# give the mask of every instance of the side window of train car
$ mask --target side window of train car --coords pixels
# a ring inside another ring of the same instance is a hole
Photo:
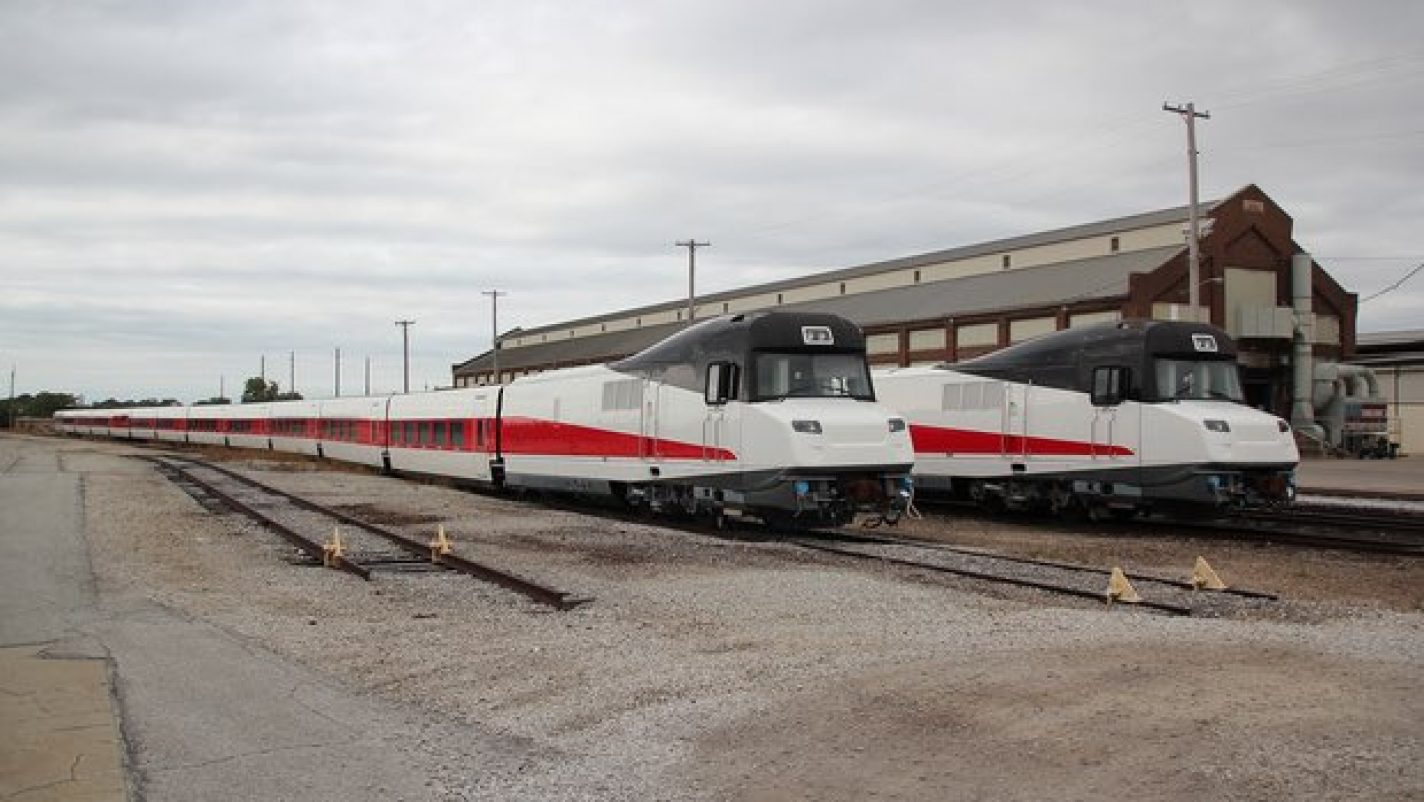
[[[458,450],[463,450],[465,443],[465,426],[463,421],[455,421],[450,423],[451,445]]]
[[[1091,402],[1093,406],[1102,407],[1119,405],[1125,399],[1128,382],[1128,369],[1121,366],[1100,366],[1093,369],[1092,377]]]
[[[708,365],[707,369],[705,389],[705,403],[709,405],[720,405],[736,398],[736,364],[729,362],[713,362]]]

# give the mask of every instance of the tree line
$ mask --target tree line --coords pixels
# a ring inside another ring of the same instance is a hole
[[[50,418],[58,410],[75,408],[98,409],[122,409],[142,407],[158,407],[181,406],[182,402],[172,398],[159,399],[153,398],[119,400],[113,397],[85,405],[80,397],[71,393],[43,391],[35,394],[26,393],[10,399],[6,398],[0,399],[0,427],[9,427],[17,418]],[[260,377],[252,377],[246,380],[240,403],[251,403],[288,400],[302,400],[303,395],[293,392],[282,392],[276,381],[266,381]],[[223,405],[232,403],[232,399],[216,396],[207,399],[195,401],[194,405]]]

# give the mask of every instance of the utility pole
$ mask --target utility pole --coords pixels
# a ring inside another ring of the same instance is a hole
[[[14,431],[16,417],[15,400],[16,366],[12,362],[12,368],[10,372],[9,397],[8,411],[9,413],[9,430]]]
[[[289,393],[295,393],[295,352],[291,350],[289,358]]]
[[[371,393],[370,388],[370,359],[369,355],[365,357],[364,392],[364,396],[370,396]]]
[[[341,395],[341,352],[338,346],[335,350],[335,376],[334,380],[335,388],[335,397],[339,398]]]
[[[219,391],[218,398],[225,398],[225,376],[220,376],[220,386]]]
[[[698,247],[710,247],[711,242],[697,242],[694,237],[687,240],[675,242],[675,247],[688,247],[689,263],[688,271],[689,275],[688,310],[687,318],[689,325],[693,322],[695,315],[695,252]]]
[[[262,381],[264,389],[265,390],[266,381],[265,376],[265,354],[260,356],[260,362],[259,375]]]
[[[408,328],[417,322],[413,320],[397,320],[394,324],[403,328],[403,393],[409,394],[409,343]]]
[[[1210,119],[1210,113],[1196,111],[1194,103],[1189,102],[1184,106],[1174,106],[1164,103],[1162,110],[1177,114],[1183,118],[1187,127],[1187,148],[1189,167],[1189,220],[1188,255],[1189,263],[1188,290],[1190,319],[1195,322],[1199,321],[1199,233],[1197,152],[1195,138],[1195,122],[1197,118]]]
[[[492,346],[491,350],[492,358],[493,384],[500,385],[499,354],[497,310],[498,298],[509,293],[496,290],[482,291],[483,294],[491,297],[492,307]]]

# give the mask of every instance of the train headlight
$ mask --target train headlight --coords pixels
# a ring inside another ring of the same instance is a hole
[[[895,433],[905,431],[906,427],[906,421],[902,418],[890,418],[888,421],[888,431],[891,433]]]
[[[1291,430],[1290,424],[1286,421],[1282,419],[1278,419],[1278,428],[1279,432],[1284,433],[1289,433]]]
[[[1224,433],[1228,433],[1231,431],[1228,421],[1217,419],[1205,419],[1203,423],[1206,429],[1213,432]]]
[[[791,425],[794,431],[807,434],[813,434],[818,435],[822,434],[822,427],[819,421],[815,420],[793,420]]]

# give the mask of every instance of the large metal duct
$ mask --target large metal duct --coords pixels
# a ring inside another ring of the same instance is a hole
[[[1321,427],[1315,422],[1314,387],[1314,376],[1312,354],[1314,323],[1312,304],[1312,256],[1308,253],[1299,253],[1292,256],[1291,265],[1291,285],[1294,325],[1292,366],[1293,370],[1291,423],[1295,430],[1319,440],[1323,434]]]
[[[1333,445],[1341,447],[1344,443],[1344,433],[1347,399],[1355,399],[1379,401],[1384,399],[1380,396],[1378,379],[1373,371],[1366,367],[1329,362],[1321,362],[1314,365],[1314,379],[1313,402],[1315,409],[1315,422],[1323,424],[1324,436]]]

